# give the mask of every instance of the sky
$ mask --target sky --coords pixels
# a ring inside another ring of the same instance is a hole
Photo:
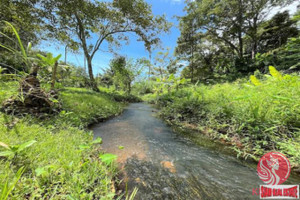
[[[176,45],[177,38],[179,37],[180,33],[179,29],[177,28],[178,24],[177,19],[173,16],[183,16],[184,12],[183,10],[185,6],[184,0],[145,0],[152,6],[152,10],[155,15],[160,15],[165,14],[168,21],[174,24],[170,31],[170,33],[161,35],[160,38],[162,42],[161,46],[165,48],[169,47],[172,53]],[[120,48],[116,49],[117,53],[120,55],[135,59],[144,57],[149,58],[149,53],[145,49],[143,42],[137,42],[138,37],[133,34],[129,34],[130,42],[128,45],[124,45]],[[101,73],[103,72],[103,69],[109,68],[109,61],[115,56],[107,50],[109,49],[104,49],[108,46],[104,45],[103,48],[98,51],[93,59],[93,64],[94,74]],[[65,57],[64,51],[65,47],[63,46],[53,45],[53,42],[42,42],[38,48],[42,50],[50,52],[57,56],[58,54],[62,54],[61,60],[64,61]],[[84,66],[84,59],[83,52],[76,54],[70,53],[67,54],[67,62],[70,62],[78,66]],[[90,42],[96,42],[97,38],[93,38]],[[155,50],[151,56],[154,57],[155,55]],[[156,52],[163,50],[161,49],[156,49]]]
[[[160,36],[162,43],[162,48],[170,48],[170,53],[174,53],[173,52],[176,46],[176,42],[178,37],[180,36],[180,32],[178,28],[178,22],[175,16],[182,16],[185,14],[183,10],[185,6],[184,0],[145,0],[152,6],[152,10],[155,15],[160,15],[165,14],[168,21],[174,24],[171,29],[169,34],[165,34]],[[135,59],[144,57],[149,58],[149,53],[145,49],[143,42],[137,42],[138,37],[133,34],[129,34],[130,41],[129,45],[124,45],[115,51],[120,55]],[[109,52],[105,44],[96,54],[93,60],[93,66],[94,74],[101,73],[103,72],[103,70],[109,67],[109,61],[113,58],[113,54]],[[64,52],[65,47],[63,46],[53,45],[53,43],[47,42],[42,42],[38,48],[45,51],[53,53],[55,57],[59,54],[62,54],[61,60],[64,60],[65,55]],[[69,52],[67,56],[67,62],[69,62],[82,67],[84,66],[84,57],[82,52],[75,54]],[[296,12],[299,1],[295,0],[295,2],[289,6],[283,9],[275,8],[270,14],[268,18],[270,18],[279,11],[289,10],[291,14]],[[163,49],[156,49],[152,55],[152,60],[154,56],[155,58],[155,53]],[[89,42],[95,43],[98,38],[94,38]]]

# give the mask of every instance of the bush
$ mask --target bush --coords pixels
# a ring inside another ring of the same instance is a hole
[[[181,125],[185,123],[196,124],[199,130],[209,130],[212,137],[226,140],[230,143],[239,144],[234,148],[241,156],[257,158],[267,151],[272,150],[279,150],[289,156],[294,166],[300,166],[299,144],[300,140],[300,77],[295,75],[281,75],[276,69],[271,67],[270,70],[271,76],[266,74],[262,80],[260,80],[251,75],[252,83],[240,80],[233,83],[228,83],[205,86],[205,85],[194,87],[190,86],[177,91],[162,94],[158,98],[158,105],[162,107],[161,116],[172,123]]]

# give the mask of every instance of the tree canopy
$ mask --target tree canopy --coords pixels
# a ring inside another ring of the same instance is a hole
[[[105,2],[77,0],[69,0],[49,1],[45,0],[43,3],[44,7],[49,13],[48,17],[49,23],[48,25],[49,35],[62,41],[74,48],[80,48],[82,49],[87,60],[90,79],[93,86],[94,90],[98,90],[93,73],[92,61],[96,53],[104,42],[108,44],[110,49],[120,45],[122,40],[128,42],[129,39],[126,33],[134,33],[139,37],[138,41],[143,41],[147,50],[150,51],[153,46],[158,45],[160,41],[158,34],[169,31],[170,25],[171,24],[166,21],[165,16],[154,16],[152,13],[151,6],[143,0],[125,0],[119,1],[115,0],[111,2]],[[90,38],[97,38],[95,43],[91,42]]]

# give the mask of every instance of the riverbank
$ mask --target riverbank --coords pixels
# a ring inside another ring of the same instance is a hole
[[[113,178],[117,172],[115,166],[103,164],[99,158],[103,153],[99,145],[100,141],[93,142],[93,133],[84,129],[89,125],[120,114],[124,108],[124,103],[118,102],[109,94],[104,92],[100,93],[96,93],[86,89],[78,88],[67,88],[59,91],[59,99],[62,103],[62,111],[57,115],[41,120],[28,116],[20,118],[0,113],[0,152],[2,155],[0,158],[0,190],[4,193],[4,189],[11,199],[16,199],[42,198],[47,199],[112,199],[115,195]],[[17,94],[18,82],[7,82],[0,85],[0,103],[11,96]],[[9,152],[6,145],[15,150],[17,150],[4,157],[3,152]],[[10,192],[4,187],[14,189]]]
[[[300,166],[300,126],[299,122],[300,116],[300,80],[299,76],[293,76],[289,75],[285,76],[279,74],[278,77],[267,76],[259,80],[257,79],[256,85],[244,80],[240,80],[233,83],[228,83],[204,86],[190,86],[158,95],[153,94],[143,97],[149,101],[156,104],[160,109],[160,115],[167,123],[181,127],[186,130],[192,130],[205,135],[214,140],[230,145],[237,155],[246,159],[251,158],[258,161],[263,154],[270,151],[280,151],[288,157],[294,170],[299,172]]]

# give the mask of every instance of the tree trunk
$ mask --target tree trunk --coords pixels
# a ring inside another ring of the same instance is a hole
[[[191,83],[195,82],[194,81],[194,51],[193,46],[192,44],[191,51],[192,55],[191,60]]]
[[[162,67],[159,67],[159,71],[161,79],[163,80],[163,76]]]
[[[242,59],[243,59],[243,34],[242,36],[243,30],[243,20],[244,22],[243,17],[244,13],[243,4],[242,0],[239,0],[239,6],[238,21],[239,29],[238,33],[239,47],[239,58]]]
[[[253,42],[252,49],[252,59],[254,59],[257,52],[257,44],[258,46],[257,37],[258,39],[257,34],[257,17],[254,17],[253,22],[253,39],[252,37]]]
[[[99,92],[100,92],[99,87],[98,89],[97,84],[94,78],[92,66],[92,62],[91,57],[87,57],[88,69],[88,71],[90,79],[91,86],[94,91]]]
[[[128,93],[130,96],[131,92],[131,82],[129,82],[128,85]]]
[[[242,59],[243,57],[243,40],[241,32],[239,34],[239,58]]]
[[[52,77],[51,90],[54,90],[56,80],[56,76],[58,64],[57,60],[54,65],[52,73]]]

